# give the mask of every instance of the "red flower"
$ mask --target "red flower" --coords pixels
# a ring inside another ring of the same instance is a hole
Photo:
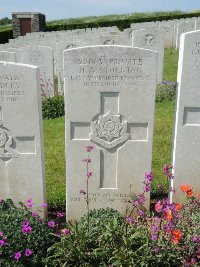
[[[191,186],[189,185],[184,185],[180,186],[181,191],[186,192],[186,191],[191,190]]]
[[[173,217],[172,215],[172,211],[168,208],[167,208],[164,215],[164,219],[168,221],[171,221]]]
[[[194,194],[194,192],[190,189],[191,190],[187,190],[186,193],[188,197],[192,197]]]
[[[176,203],[175,206],[175,211],[177,211],[181,210],[182,206],[182,204]]]
[[[173,242],[176,244],[179,243],[182,236],[182,234],[180,230],[176,229],[172,231],[173,238]]]

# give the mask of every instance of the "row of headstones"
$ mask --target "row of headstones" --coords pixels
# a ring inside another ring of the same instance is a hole
[[[186,19],[170,21],[152,22],[132,24],[130,29],[123,30],[125,32],[120,32],[117,27],[112,27],[71,31],[49,32],[45,33],[41,32],[28,34],[24,37],[20,37],[14,40],[10,40],[9,44],[1,45],[0,48],[0,60],[30,64],[35,65],[40,67],[41,93],[44,97],[49,97],[53,96],[55,92],[54,87],[54,77],[58,77],[58,94],[62,95],[64,92],[63,63],[63,51],[70,48],[94,45],[111,45],[115,44],[120,45],[126,45],[154,50],[159,53],[159,58],[157,78],[157,83],[162,82],[164,52],[163,43],[163,36],[165,47],[173,47],[174,41],[175,40],[176,46],[179,47],[179,39],[181,33],[192,30],[199,27],[199,18],[192,18],[186,20]],[[144,28],[146,30],[140,30]]]
[[[156,52],[150,50],[121,46],[95,46],[66,50],[64,54],[65,100],[66,115],[65,120],[66,159],[67,171],[67,219],[77,219],[86,212],[86,195],[80,193],[86,190],[87,179],[89,179],[89,193],[90,209],[110,207],[123,212],[127,209],[129,197],[133,194],[139,194],[143,192],[143,181],[144,173],[151,171],[153,130],[155,95],[158,59]],[[41,108],[41,99],[39,81],[39,67],[15,63],[0,62],[0,197],[4,199],[11,198],[15,201],[24,201],[31,198],[34,202],[36,210],[40,207],[41,203],[46,202],[46,183],[45,185],[43,138]],[[200,80],[200,31],[183,34],[181,38],[178,77],[178,89],[172,163],[174,167],[173,172],[175,176],[171,187],[178,190],[173,197],[174,201],[184,201],[179,188],[181,184],[190,184],[198,193],[200,189],[200,181],[199,177],[200,169],[200,92],[199,88]],[[93,177],[85,173],[87,166],[82,166],[83,148],[89,145],[93,145],[92,160],[89,171],[93,170]],[[146,200],[144,205],[149,209],[149,192],[145,192]]]
[[[58,76],[58,93],[63,96],[64,90],[63,63],[63,52],[64,50],[76,47],[81,47],[93,45],[112,45],[116,44],[121,45],[126,45],[126,42],[120,39],[118,35],[103,35],[95,38],[94,37],[84,42],[78,41],[73,41],[45,42],[41,42],[37,40],[34,42],[32,41],[26,44],[21,44],[20,48],[9,48],[5,45],[0,48],[0,59],[9,62],[16,62],[30,64],[40,67],[40,74],[42,95],[50,97],[54,95],[54,76]],[[151,28],[152,29],[135,31],[134,30],[132,46],[137,47],[154,50],[154,51],[158,52],[159,58],[159,64],[157,76],[157,81],[158,83],[162,81],[163,66],[164,54],[164,50],[163,37],[157,29]]]

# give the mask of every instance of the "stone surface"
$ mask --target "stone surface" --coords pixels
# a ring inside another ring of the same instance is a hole
[[[46,192],[44,176],[43,136],[42,127],[41,100],[39,86],[39,70],[37,67],[21,64],[0,62],[0,170],[0,196],[4,199],[10,198],[17,202],[20,201],[24,202],[26,200],[32,198],[36,208],[40,207],[42,203],[46,202]]]
[[[34,65],[39,67],[40,69],[40,77],[41,93],[43,97],[50,97],[54,96],[54,88],[53,67],[53,50],[52,48],[34,45],[35,46],[29,47],[25,47],[21,49],[21,62],[24,63]]]
[[[189,22],[186,21],[178,23],[177,27],[176,38],[176,49],[179,49],[180,42],[180,38],[181,34],[192,31],[196,30],[195,29],[195,24],[194,20],[193,22]]]
[[[144,173],[151,170],[153,123],[157,66],[157,52],[136,48],[120,46],[94,46],[82,48],[76,48],[64,52],[64,80],[65,84],[66,132],[67,208],[67,219],[76,219],[86,213],[86,197],[80,194],[80,188],[86,190],[86,166],[81,161],[86,155],[85,146],[93,144],[95,147],[91,154],[92,162],[90,167],[94,174],[89,180],[90,209],[111,207],[125,213],[130,193],[142,193]],[[145,205],[149,208],[149,193]]]
[[[173,201],[178,202],[183,202],[184,198],[184,194],[180,192],[180,185],[190,184],[197,193],[200,192],[200,179],[199,175],[200,171],[200,92],[199,88],[200,84],[200,31],[185,33],[181,36],[178,71],[178,78],[177,80],[178,84],[177,107],[176,114],[175,127],[173,151],[173,158],[172,165],[174,166],[173,173],[175,177],[174,181],[172,181],[172,187],[176,189],[176,194],[173,195]]]
[[[133,40],[132,43],[134,47],[139,47],[156,51],[157,53],[158,51],[158,60],[157,79],[157,83],[160,83],[162,80],[163,73],[164,55],[164,39],[162,33],[158,30],[153,28],[149,28],[145,30],[138,30],[133,32],[132,35]]]
[[[16,62],[16,56],[15,52],[4,51],[0,51],[0,61],[12,62]]]

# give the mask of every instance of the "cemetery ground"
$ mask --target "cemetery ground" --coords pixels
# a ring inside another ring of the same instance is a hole
[[[46,163],[46,174],[47,182],[48,200],[50,207],[54,208],[59,207],[65,210],[65,196],[66,192],[65,187],[66,180],[65,173],[65,160],[64,125],[64,117],[59,118],[44,120],[44,124]],[[152,197],[167,194],[169,185],[162,171],[164,164],[169,164],[171,160],[171,153],[173,129],[175,105],[175,101],[164,101],[160,102],[157,102],[155,106],[154,131],[152,168],[155,178],[152,187]],[[165,49],[164,73],[163,80],[175,83],[177,74],[178,53],[175,49]],[[83,150],[79,152],[84,153],[84,147]]]

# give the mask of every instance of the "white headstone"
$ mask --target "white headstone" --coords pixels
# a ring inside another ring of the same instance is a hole
[[[92,144],[96,147],[92,153],[92,163],[91,168],[95,175],[89,179],[89,195],[91,199],[90,209],[99,208],[111,207],[125,213],[127,205],[124,200],[128,199],[130,192],[130,187],[133,193],[142,193],[144,173],[151,170],[153,124],[156,81],[157,65],[157,52],[136,48],[121,46],[91,46],[93,47],[78,48],[72,49],[64,52],[64,63],[66,122],[66,142],[67,186],[67,219],[76,219],[86,213],[86,205],[85,198],[79,194],[81,188],[86,189],[86,166],[82,166],[81,162],[84,155],[84,146]],[[147,194],[146,207],[149,208],[149,194]]]
[[[189,31],[194,31],[195,29],[195,22],[180,22],[180,24],[179,22],[177,26],[176,39],[176,49],[179,49],[180,41],[180,37],[182,33],[191,32]]]
[[[153,50],[157,52],[158,52],[158,60],[157,79],[157,83],[160,83],[162,80],[163,73],[164,55],[164,39],[162,34],[160,31],[153,28],[149,28],[146,30],[142,30],[134,31],[132,35],[133,41],[133,43],[132,41],[134,47],[138,47]]]
[[[0,171],[0,196],[4,199],[10,198],[16,201],[23,201],[32,198],[36,208],[40,208],[42,203],[46,202],[46,193],[44,175],[44,164],[43,145],[42,126],[41,103],[41,99],[39,87],[39,69],[34,66],[12,63],[0,62]]]
[[[53,67],[53,49],[48,47],[37,46],[33,46],[31,47],[26,47],[22,48],[21,53],[21,62],[24,63],[34,65],[39,67],[40,69],[40,75],[41,95],[44,97],[50,97],[54,96],[54,88]]]
[[[178,74],[178,79],[177,77],[178,84],[177,107],[176,114],[175,127],[173,151],[173,159],[172,164],[174,168],[173,171],[175,178],[172,182],[172,187],[177,190],[173,197],[173,201],[178,202],[182,202],[184,198],[180,191],[180,185],[191,185],[197,193],[200,191],[200,134],[200,79],[200,31],[185,33],[181,36],[179,57]]]

